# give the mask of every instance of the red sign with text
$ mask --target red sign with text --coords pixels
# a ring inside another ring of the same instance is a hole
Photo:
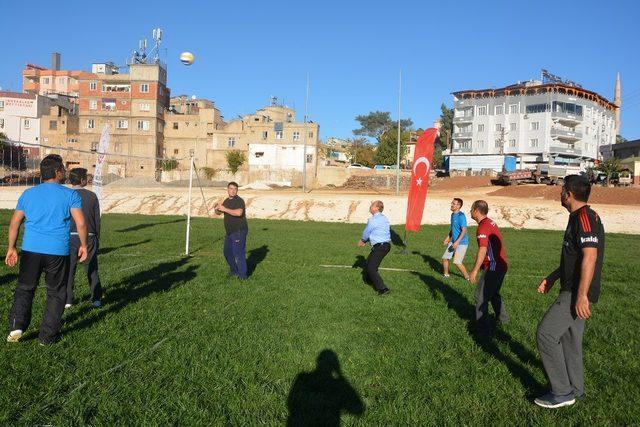
[[[434,128],[429,128],[420,135],[416,143],[408,198],[406,222],[405,229],[408,231],[419,231],[425,205],[434,150],[436,136],[438,131]]]

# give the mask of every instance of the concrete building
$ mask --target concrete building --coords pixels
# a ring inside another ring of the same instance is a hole
[[[517,156],[522,167],[532,168],[541,163],[588,165],[599,158],[599,147],[615,143],[617,106],[599,94],[574,85],[556,82],[543,84],[539,81],[529,81],[497,89],[467,90],[454,92],[453,145],[450,152],[450,169],[464,170],[469,169],[501,169],[504,155]]]
[[[92,72],[73,70],[60,70],[60,54],[53,54],[52,69],[28,64],[23,71],[23,91],[30,94],[44,94],[51,98],[67,96],[70,103],[75,104],[75,109],[64,108],[54,111],[46,110],[48,126],[62,126],[58,129],[46,128],[45,137],[50,139],[50,145],[67,144],[67,148],[75,148],[80,152],[66,154],[72,164],[78,164],[91,172],[95,166],[95,155],[79,153],[95,151],[104,125],[108,125],[110,134],[110,158],[107,172],[123,176],[155,176],[160,164],[153,158],[163,156],[164,111],[169,107],[170,90],[166,87],[167,78],[166,67],[161,63],[144,64],[134,63],[128,64],[128,73],[120,74],[120,68],[109,62],[92,64]],[[62,136],[63,129],[67,131],[66,138]]]
[[[55,101],[47,97],[34,94],[2,91],[0,94],[0,132],[5,134],[9,140],[25,143],[23,151],[31,157],[38,156],[40,152],[41,117],[48,112]]]

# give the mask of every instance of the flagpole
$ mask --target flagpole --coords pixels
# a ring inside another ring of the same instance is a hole
[[[401,128],[401,99],[402,77],[402,72],[400,69],[399,77],[398,100],[398,118],[397,125],[398,129],[397,138],[397,151],[396,174],[396,196],[399,196],[400,188],[400,150]]]

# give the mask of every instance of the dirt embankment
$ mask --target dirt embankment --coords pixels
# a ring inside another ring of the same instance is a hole
[[[596,204],[635,205],[640,205],[640,188],[619,188],[597,187],[592,187],[589,203]],[[489,194],[496,196],[519,198],[533,198],[549,200],[559,200],[561,191],[561,186],[537,185],[521,185],[519,186],[512,186],[504,187],[490,193]]]

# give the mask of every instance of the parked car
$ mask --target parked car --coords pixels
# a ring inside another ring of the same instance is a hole
[[[369,170],[372,168],[356,163],[354,163],[347,166],[347,169],[364,169]]]

